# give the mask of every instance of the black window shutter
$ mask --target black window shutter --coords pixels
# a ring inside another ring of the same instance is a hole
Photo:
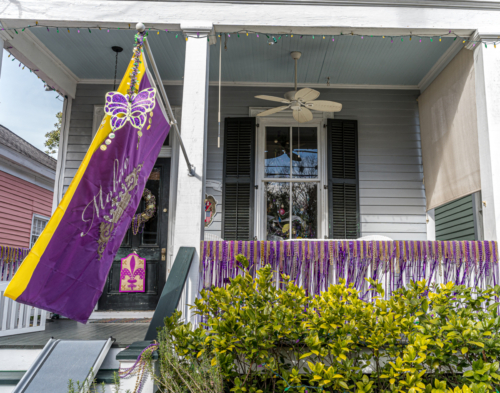
[[[225,118],[224,141],[223,190],[224,199],[223,203],[222,236],[224,240],[253,240],[254,176],[254,166],[256,122],[255,118]]]
[[[329,201],[329,237],[335,239],[354,239],[359,237],[359,188],[357,138],[357,121],[351,120],[347,120],[329,119],[327,124],[328,136],[328,179]]]

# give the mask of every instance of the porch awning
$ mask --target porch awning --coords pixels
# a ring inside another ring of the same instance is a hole
[[[422,94],[418,99],[419,107],[422,152],[427,211],[446,203],[475,192],[481,190],[480,175],[479,150],[478,143],[474,61],[472,52],[463,48]]]

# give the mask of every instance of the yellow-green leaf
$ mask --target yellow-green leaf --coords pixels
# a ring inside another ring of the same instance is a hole
[[[300,357],[299,359],[303,359],[312,355],[312,353],[306,353],[301,356]]]
[[[468,348],[467,347],[463,347],[461,350],[462,354],[466,354],[468,352]]]
[[[203,349],[199,351],[197,355],[197,359],[198,358],[202,355],[205,350]]]
[[[216,366],[217,364],[217,358],[213,358],[211,362],[211,366]]]

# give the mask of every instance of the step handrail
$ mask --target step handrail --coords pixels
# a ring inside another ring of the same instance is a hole
[[[157,337],[157,328],[160,328],[164,326],[164,319],[171,316],[177,308],[191,265],[194,256],[196,251],[195,247],[180,247],[169,275],[166,283],[163,289],[152,319],[145,337],[145,341],[155,340]]]

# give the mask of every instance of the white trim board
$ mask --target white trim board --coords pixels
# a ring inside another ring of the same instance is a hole
[[[328,87],[326,83],[298,83],[297,86],[302,87],[330,89],[368,89],[391,90],[420,90],[419,85],[380,85],[358,84],[330,84]],[[235,86],[236,87],[281,87],[293,89],[293,84],[289,83],[257,82],[231,82],[227,81],[221,83],[222,86],[227,87]],[[78,83],[81,84],[94,84],[98,85],[113,84],[113,79],[80,79]],[[162,80],[163,84],[167,86],[183,86],[183,80]],[[208,84],[211,86],[219,86],[218,81],[212,81]]]
[[[12,32],[2,31],[2,38],[5,40],[4,47],[9,47],[8,51],[14,55],[14,57],[30,68],[40,70],[34,73],[46,82],[46,83],[60,91],[64,94],[74,98],[76,93],[76,86],[79,80],[60,59],[53,54],[31,31],[27,30],[21,34],[16,34],[12,35]],[[13,25],[7,24],[2,20],[3,27],[8,28]]]
[[[240,3],[265,5],[266,4],[281,5],[315,5],[322,6],[326,5],[337,6],[352,6],[375,7],[406,7],[429,8],[454,8],[474,10],[483,10],[481,9],[498,10],[500,7],[500,2],[496,1],[482,1],[478,0],[460,1],[432,0],[400,0],[397,2],[391,1],[369,0],[351,0],[347,1],[343,0],[237,0],[209,0],[205,3],[242,4]],[[178,0],[176,1],[192,3],[198,2],[201,0]]]
[[[418,84],[418,87],[421,92],[422,93],[442,71],[457,54],[461,51],[464,46],[461,39],[457,39],[437,61],[434,65]]]

